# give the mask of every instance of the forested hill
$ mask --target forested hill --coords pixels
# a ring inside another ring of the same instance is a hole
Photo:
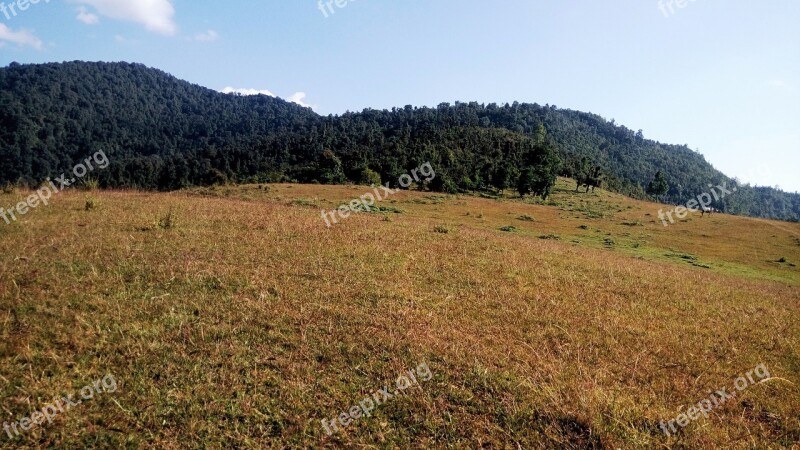
[[[224,94],[176,79],[166,73],[137,64],[72,62],[59,64],[17,65],[0,69],[0,183],[34,184],[60,173],[101,148],[107,153],[112,165],[95,174],[102,186],[174,189],[192,185],[230,181],[247,182],[286,181],[331,183],[389,181],[429,160],[438,176],[428,188],[450,192],[516,188],[522,179],[532,179],[535,185],[546,185],[558,174],[591,180],[601,168],[603,186],[636,197],[646,197],[645,188],[661,170],[669,187],[662,200],[678,204],[709,190],[708,185],[733,182],[688,147],[658,143],[596,115],[534,104],[488,105],[473,103],[442,104],[435,108],[400,107],[389,111],[368,110],[336,116],[319,116],[309,109],[268,96],[246,97]],[[743,187],[714,206],[731,213],[790,220],[800,219],[800,196],[766,188]]]

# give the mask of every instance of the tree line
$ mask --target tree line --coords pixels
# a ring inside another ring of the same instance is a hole
[[[299,182],[304,183],[395,182],[401,175],[425,162],[432,162],[438,177],[424,188],[444,192],[466,192],[513,189],[521,193],[548,196],[557,175],[573,177],[586,190],[600,185],[635,198],[653,198],[647,191],[659,171],[667,187],[660,200],[676,204],[705,191],[707,185],[734,181],[712,167],[700,154],[688,148],[649,140],[642,135],[594,114],[556,108],[552,105],[524,104],[443,103],[435,107],[406,107],[321,116],[308,109],[273,97],[223,94],[180,80],[164,72],[138,64],[73,62],[56,64],[28,65],[12,64],[0,70],[0,183],[36,184],[103,148],[111,161],[109,168],[97,174],[100,186],[166,190],[228,182]],[[772,189],[744,187],[714,207],[732,213],[791,220],[800,218],[800,196]]]

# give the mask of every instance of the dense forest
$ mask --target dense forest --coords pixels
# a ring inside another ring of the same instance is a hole
[[[735,183],[687,147],[655,142],[634,131],[593,114],[533,104],[444,103],[435,108],[407,106],[390,110],[367,110],[335,116],[320,116],[311,110],[273,97],[223,94],[176,79],[169,74],[137,64],[72,62],[59,64],[21,65],[13,63],[0,71],[0,182],[33,185],[61,173],[101,148],[112,162],[109,167],[94,174],[101,186],[170,190],[195,185],[234,182],[370,183],[378,180],[395,185],[399,176],[425,162],[431,162],[438,175],[425,189],[447,192],[462,192],[513,189],[546,197],[557,174],[572,177],[587,187],[597,185],[638,198],[650,198],[656,174],[666,182],[657,199],[676,205],[709,190],[708,184]],[[738,192],[711,205],[729,213],[790,220],[800,219],[800,195],[760,187],[740,186]]]

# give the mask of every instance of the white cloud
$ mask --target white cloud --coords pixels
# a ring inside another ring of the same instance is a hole
[[[121,44],[130,45],[134,45],[138,43],[136,40],[130,39],[129,39],[119,34],[114,36],[115,41]]]
[[[202,42],[211,42],[215,41],[219,38],[219,34],[214,30],[209,30],[204,33],[199,33],[194,36],[194,40]]]
[[[796,92],[795,87],[783,80],[779,79],[773,79],[768,81],[768,85],[779,90],[780,90],[792,93]]]
[[[273,97],[278,97],[268,90],[262,90],[246,88],[240,88],[226,87],[219,92],[227,94],[237,94],[245,96],[260,95],[267,95]],[[314,109],[316,106],[305,103],[306,93],[302,92],[296,92],[285,99],[290,102],[295,103],[301,106]]]
[[[128,21],[142,24],[149,30],[164,35],[171,36],[177,34],[177,26],[173,20],[175,11],[171,0],[73,0],[77,3],[94,7],[99,14],[115,19]]]
[[[14,31],[6,26],[5,24],[0,23],[0,41],[10,42],[22,46],[30,46],[36,49],[42,49],[43,45],[42,41],[32,33],[29,31],[22,29],[18,31]]]
[[[288,101],[295,103],[302,106],[314,109],[315,107],[305,102],[306,93],[302,92],[296,92],[287,98]]]
[[[241,88],[226,87],[219,92],[227,94],[237,94],[245,96],[262,95],[266,95],[272,97],[276,97],[273,93],[267,90],[259,90],[255,89]]]
[[[77,20],[89,25],[97,24],[99,21],[99,17],[96,15],[91,13],[84,7],[80,7],[77,17],[76,16]]]

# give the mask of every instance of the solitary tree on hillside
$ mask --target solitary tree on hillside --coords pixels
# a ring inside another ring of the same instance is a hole
[[[653,180],[649,184],[647,188],[647,193],[654,196],[658,198],[664,195],[668,192],[669,188],[668,184],[662,172],[658,171],[655,176]]]
[[[586,192],[588,193],[590,189],[594,192],[595,187],[602,187],[603,171],[601,166],[594,166],[594,168],[587,166],[582,168],[580,172],[576,177],[576,192],[578,192],[581,186],[586,186]]]

